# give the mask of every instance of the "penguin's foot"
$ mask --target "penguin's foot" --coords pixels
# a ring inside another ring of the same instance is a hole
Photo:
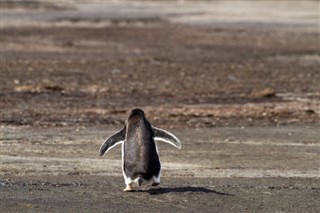
[[[161,183],[153,182],[152,185],[153,187],[159,185]]]
[[[130,184],[128,184],[124,190],[126,192],[130,192],[134,191],[132,184],[131,182]]]

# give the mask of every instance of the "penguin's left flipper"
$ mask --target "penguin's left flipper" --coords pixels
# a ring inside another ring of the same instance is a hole
[[[179,149],[181,149],[181,143],[179,139],[174,135],[171,133],[165,130],[159,128],[153,127],[152,127],[154,134],[154,138],[155,140],[159,140],[170,144],[174,146]]]
[[[126,130],[126,128],[123,128],[122,130],[108,138],[101,146],[99,150],[99,152],[100,156],[104,155],[104,153],[108,151],[115,146],[119,144],[124,142],[125,138]]]

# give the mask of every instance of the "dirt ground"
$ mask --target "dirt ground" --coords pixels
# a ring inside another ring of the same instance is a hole
[[[246,1],[239,1],[236,8],[228,1],[186,1],[168,2],[112,1],[94,4],[73,1],[24,4],[2,1],[1,6],[1,50],[1,85],[0,98],[1,138],[0,208],[6,212],[145,212],[152,210],[156,212],[320,212],[320,160],[320,83],[320,47],[318,2],[314,1],[281,1],[277,3]],[[136,193],[123,193],[124,183],[122,176],[120,147],[115,148],[102,158],[98,156],[98,148],[105,138],[121,128],[131,109],[137,107],[142,108],[153,125],[164,128],[176,134],[182,141],[182,151],[165,144],[158,143],[162,165],[162,182],[159,187],[144,186]],[[265,8],[273,8],[269,13],[263,12]]]

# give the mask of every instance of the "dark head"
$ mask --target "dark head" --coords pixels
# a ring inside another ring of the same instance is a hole
[[[149,123],[145,117],[143,110],[136,108],[131,111],[130,115],[127,120],[126,123],[127,134],[133,133],[135,134],[138,129],[142,131],[147,130],[149,130],[151,127],[150,123]]]
[[[143,110],[142,110],[138,108],[132,110],[128,119],[129,122],[132,123],[136,123],[137,125],[137,122],[144,120],[145,116]]]
[[[145,116],[143,110],[142,110],[138,108],[134,109],[131,111],[131,112],[129,117],[133,117],[140,116],[144,117]]]

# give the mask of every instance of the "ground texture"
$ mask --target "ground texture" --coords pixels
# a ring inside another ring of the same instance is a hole
[[[147,212],[151,210],[155,212],[320,212],[319,198],[320,190],[319,160],[320,142],[320,75],[319,68],[320,62],[317,2],[313,1],[287,5],[285,1],[272,5],[274,9],[270,17],[260,11],[269,6],[266,2],[255,3],[251,1],[238,3],[237,12],[229,2],[210,3],[206,2],[162,3],[130,1],[111,2],[103,4],[87,4],[76,2],[22,4],[5,1],[1,3],[1,79],[0,104],[1,139],[0,208],[6,212]],[[153,125],[167,129],[177,135],[182,142],[182,151],[165,144],[158,142],[162,164],[162,183],[156,188],[145,185],[135,193],[123,193],[124,183],[122,176],[120,147],[116,147],[101,159],[98,155],[99,146],[106,138],[121,128],[131,109],[137,107],[142,108]],[[234,16],[228,16],[228,11],[236,12]]]

